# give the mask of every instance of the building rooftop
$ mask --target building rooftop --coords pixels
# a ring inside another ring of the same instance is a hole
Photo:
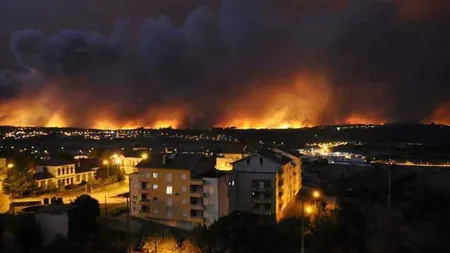
[[[42,180],[51,178],[55,177],[52,174],[47,171],[43,171],[45,172],[40,172],[33,174],[33,178],[36,180]]]
[[[100,166],[100,160],[96,159],[80,159],[78,162],[76,167],[75,168],[75,173],[81,173],[90,171],[94,169],[98,169]]]
[[[52,157],[51,159],[44,161],[38,163],[37,165],[44,166],[57,166],[68,165],[72,165],[76,163],[72,161],[68,161],[62,158],[56,157]]]
[[[140,162],[137,166],[137,168],[150,168],[173,169],[186,169],[191,171],[194,176],[197,176],[204,173],[211,171],[215,171],[214,164],[210,161],[203,155],[197,154],[173,154],[169,155],[165,154],[154,154],[150,159]]]
[[[259,151],[256,153],[281,165],[284,165],[292,161],[292,159],[281,154],[282,153],[277,153],[267,149],[263,149]]]
[[[198,177],[213,178],[219,178],[223,176],[230,174],[224,171],[216,170],[211,170],[209,171],[208,171],[204,173],[198,175]]]
[[[68,205],[50,205],[44,206],[38,209],[35,213],[54,214],[61,214],[69,211],[75,208],[76,208],[76,206],[67,204]]]

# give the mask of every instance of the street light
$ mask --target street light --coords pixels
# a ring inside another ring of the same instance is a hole
[[[10,169],[14,167],[14,164],[10,163],[6,166]]]
[[[319,191],[315,190],[314,190],[312,194],[312,196],[316,199],[318,199],[321,195]]]
[[[311,206],[307,206],[305,209],[305,213],[309,214],[313,213],[313,208]]]
[[[144,160],[148,159],[148,154],[146,153],[142,153],[141,158]]]
[[[107,166],[107,177],[109,180],[110,175],[109,162],[108,160],[103,160],[103,165]]]

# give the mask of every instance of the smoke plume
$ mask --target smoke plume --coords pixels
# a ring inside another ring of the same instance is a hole
[[[91,1],[77,1],[84,9],[69,2],[60,3],[59,16],[69,15],[61,23],[62,27],[55,27],[56,20],[43,16],[40,26],[33,23],[21,6],[9,3],[10,23],[0,23],[0,32],[14,28],[8,41],[16,66],[6,60],[0,63],[10,68],[0,71],[0,123],[16,125],[69,126],[104,128],[236,126],[246,128],[282,128],[341,123],[427,122],[434,121],[446,123],[448,109],[442,107],[450,103],[449,75],[450,43],[450,18],[446,1],[413,1],[409,4],[402,0],[340,0],[328,1],[224,0],[205,5],[187,1],[176,11],[168,0],[168,8],[154,7],[162,12],[158,14],[147,5],[133,9],[113,0],[109,8],[102,0]],[[19,0],[33,12],[42,13],[52,0],[35,1]],[[78,25],[69,22],[71,9],[80,15],[76,19],[87,19]],[[103,22],[93,18],[103,16]],[[107,32],[108,25],[114,26]]]

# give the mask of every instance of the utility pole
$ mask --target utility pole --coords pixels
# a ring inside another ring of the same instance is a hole
[[[105,219],[107,222],[107,211],[108,207],[107,206],[107,197],[105,193]]]
[[[388,166],[388,207],[390,210],[391,202],[391,166]]]

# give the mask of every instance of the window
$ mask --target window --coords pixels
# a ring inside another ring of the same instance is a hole
[[[76,177],[76,181],[79,182],[81,179],[80,175],[77,175]]]
[[[263,166],[263,158],[261,156],[259,160],[260,160],[260,166]]]
[[[159,209],[157,208],[153,208],[152,212],[155,214],[158,214],[159,213]]]
[[[170,195],[173,194],[172,189],[173,191],[172,186],[167,186],[166,189],[166,194]]]
[[[182,204],[187,204],[187,199],[182,199]]]
[[[74,177],[70,178],[70,184],[73,184],[73,178]]]
[[[247,166],[248,165],[250,164],[250,159],[246,159]]]
[[[149,207],[145,205],[142,205],[141,208],[142,212],[149,212]]]
[[[57,173],[58,176],[61,175],[61,169],[58,168]]]
[[[66,179],[66,184],[69,184],[69,178]]]
[[[212,194],[213,194],[214,190],[213,187],[209,187],[209,193]]]
[[[172,182],[172,173],[168,173],[167,176],[167,182]]]
[[[69,174],[69,169],[70,168],[66,167],[66,174]]]
[[[172,206],[172,198],[168,197],[170,198],[167,198],[166,205],[168,206]]]
[[[153,178],[156,178],[154,179],[158,178],[158,173],[153,173]]]
[[[187,216],[187,212],[183,210],[180,212],[182,212],[182,216],[185,217]]]
[[[167,216],[168,218],[172,218],[172,212],[171,208],[168,208],[167,211]]]
[[[183,180],[186,180],[187,179],[187,175],[183,173],[181,176],[182,181]]]
[[[72,166],[71,171],[72,175],[74,172],[74,168]]]
[[[158,197],[153,197],[153,200],[156,201],[158,200]]]
[[[153,190],[157,190],[158,189],[158,185],[157,184],[153,184]]]
[[[142,189],[146,189],[147,187],[147,183],[143,182],[142,181],[141,186]]]
[[[133,196],[133,198],[132,196],[133,200],[137,200],[137,196]]]
[[[141,200],[145,200],[144,201],[148,199],[148,195],[146,194],[141,194]]]
[[[187,189],[186,186],[182,186],[181,189],[182,192],[186,192]]]

